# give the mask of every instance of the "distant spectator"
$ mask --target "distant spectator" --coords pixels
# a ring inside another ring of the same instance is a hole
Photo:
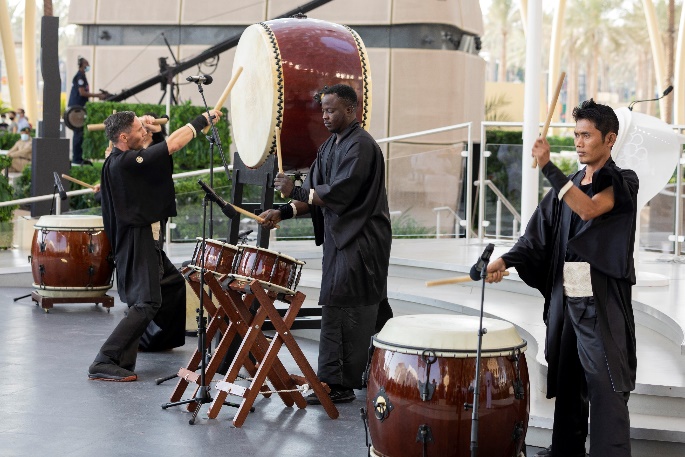
[[[17,111],[17,120],[16,118],[17,126],[17,130],[20,132],[24,129],[28,127],[29,129],[31,128],[31,124],[29,123],[29,119],[25,116],[25,112],[23,108],[19,108]]]
[[[9,124],[7,121],[6,115],[3,113],[1,114],[0,115],[0,131],[7,132],[9,129]]]
[[[15,119],[16,117],[16,112],[14,111],[10,111],[7,113],[8,123],[9,124],[8,131],[10,133],[17,133],[18,129],[17,124]]]
[[[32,139],[30,135],[30,127],[26,127],[20,131],[21,137],[8,152],[8,157],[12,158],[12,163],[9,169],[9,172],[14,172],[21,173],[25,167],[31,163],[32,155]]]

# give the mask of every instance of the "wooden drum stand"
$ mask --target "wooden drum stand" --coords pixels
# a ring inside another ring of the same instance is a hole
[[[208,414],[209,418],[216,418],[228,395],[243,397],[233,420],[234,427],[242,427],[259,393],[267,397],[276,392],[287,407],[296,405],[301,409],[308,405],[302,394],[305,385],[314,390],[328,416],[335,420],[339,414],[329,396],[330,388],[319,380],[290,331],[305,299],[304,293],[297,292],[292,295],[276,294],[266,290],[258,280],[251,279],[247,285],[238,282],[230,275],[218,276],[212,271],[205,272],[204,281],[220,305],[215,306],[206,290],[200,290],[200,271],[186,267],[181,271],[198,298],[203,294],[202,302],[210,317],[207,329],[207,343],[220,330],[223,335],[206,368],[205,378],[210,380],[214,377],[234,338],[239,335],[243,341],[224,378],[216,384],[217,393],[210,406]],[[174,402],[180,400],[189,384],[194,383],[200,389],[200,375],[196,373],[203,355],[196,349],[187,366],[178,371],[179,380],[170,400]],[[303,376],[288,374],[277,354],[284,343],[302,372]],[[248,388],[235,384],[240,368],[244,366],[252,378]],[[277,332],[270,342],[261,331],[267,318]],[[287,312],[283,318],[274,305],[276,298],[288,304]],[[254,317],[250,311],[250,307],[255,299],[260,305]],[[272,392],[265,383],[267,378],[275,388]],[[197,403],[189,403],[188,411],[195,410]],[[249,359],[251,353],[257,361],[256,365]]]

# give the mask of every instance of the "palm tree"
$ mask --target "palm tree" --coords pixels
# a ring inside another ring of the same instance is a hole
[[[494,0],[491,5],[488,16],[489,25],[499,36],[499,68],[497,80],[503,82],[507,81],[507,46],[509,33],[515,20],[514,0]]]

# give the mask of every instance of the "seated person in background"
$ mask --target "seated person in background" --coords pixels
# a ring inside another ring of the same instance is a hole
[[[15,172],[19,173],[22,172],[26,165],[30,164],[32,159],[32,139],[30,135],[30,127],[26,127],[21,130],[21,137],[8,152],[8,157],[12,158],[12,163],[9,169],[9,172]]]

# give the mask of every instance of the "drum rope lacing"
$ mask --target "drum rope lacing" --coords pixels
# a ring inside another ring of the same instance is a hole
[[[277,41],[275,35],[269,25],[263,22],[258,23],[263,27],[266,32],[271,43],[274,54],[274,59],[276,67],[278,90],[278,97],[276,119],[276,123],[275,127],[282,128],[282,124],[284,105],[284,85],[283,70],[281,61],[281,57]],[[274,132],[272,143],[269,154],[275,154],[277,146],[276,135]]]
[[[299,385],[294,389],[272,390],[260,390],[259,393],[262,394],[287,393],[294,392],[301,392],[304,396],[310,389],[311,391],[309,384],[305,384]],[[249,381],[253,381],[255,379],[252,377],[248,377],[240,376],[241,380]],[[222,382],[222,380],[211,380],[210,383],[217,383]],[[189,373],[184,379],[188,382]],[[266,382],[262,386],[269,386]]]
[[[359,36],[354,30],[347,26],[343,25],[351,34],[357,46],[360,58],[360,62],[363,70],[362,72],[363,82],[363,91],[364,95],[363,100],[362,120],[361,124],[362,128],[367,129],[368,125],[368,101],[370,96],[368,92],[368,74],[369,72],[363,45]]]

